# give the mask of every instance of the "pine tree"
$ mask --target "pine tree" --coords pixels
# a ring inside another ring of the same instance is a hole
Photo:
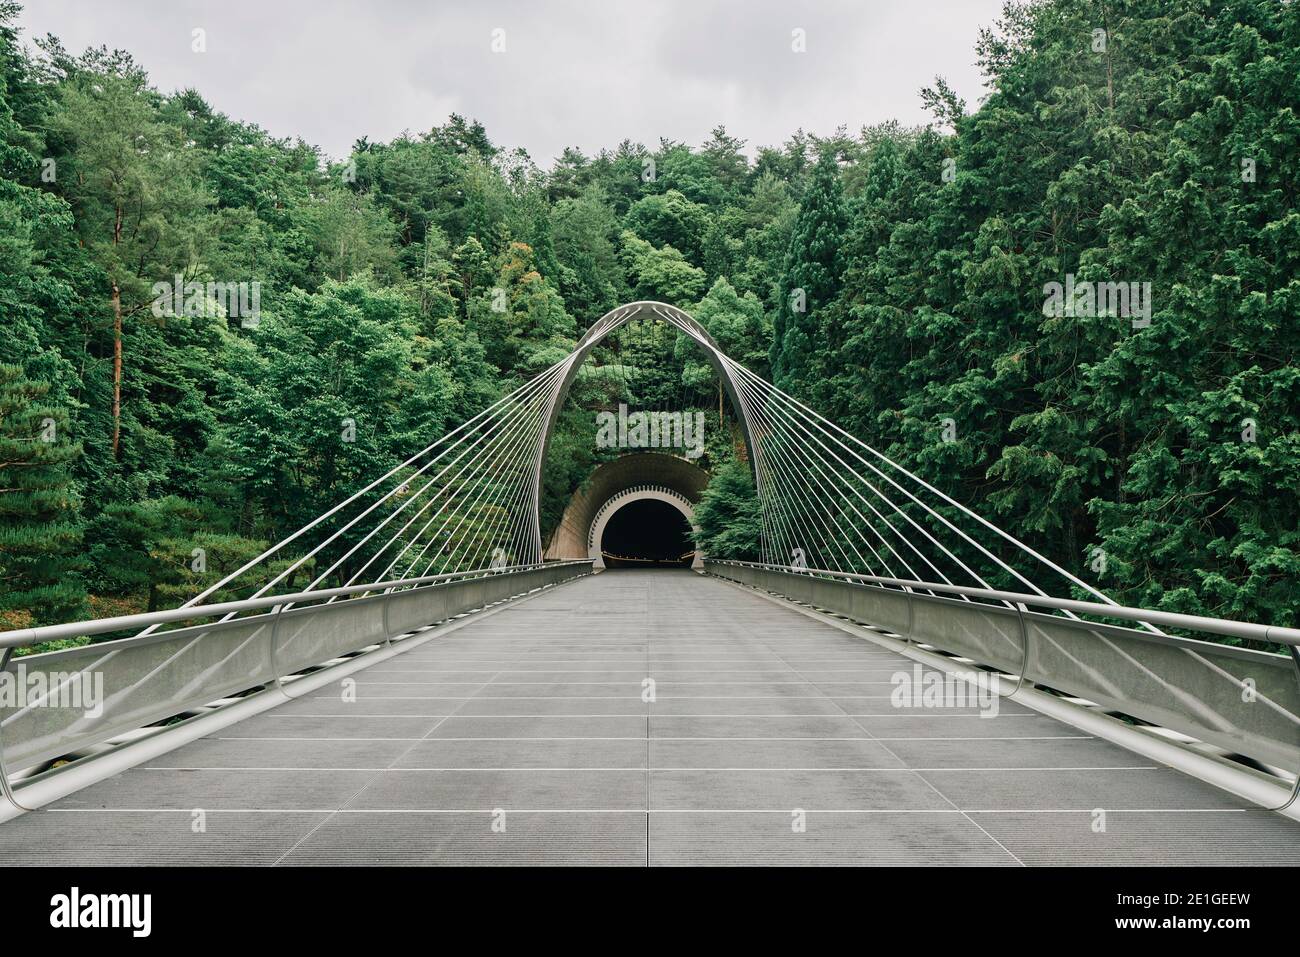
[[[761,520],[756,493],[748,464],[732,460],[718,468],[695,508],[695,541],[697,546],[711,557],[747,561],[760,561]]]
[[[775,384],[803,398],[809,398],[819,364],[831,358],[823,354],[837,347],[839,337],[831,322],[832,307],[839,292],[842,278],[842,246],[848,219],[836,156],[833,150],[824,148],[814,169],[809,187],[803,198],[786,258],[782,291],[784,299],[775,316],[772,366]]]
[[[49,386],[27,380],[18,366],[0,365],[0,612],[29,611],[34,625],[74,619],[85,610],[85,592],[76,570],[81,530],[75,519],[79,502],[67,469],[81,453],[81,446],[69,440],[67,413],[42,403]]]

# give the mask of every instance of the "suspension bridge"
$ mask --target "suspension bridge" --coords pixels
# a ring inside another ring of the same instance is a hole
[[[568,356],[173,610],[0,632],[0,860],[13,864],[1187,864],[1300,864],[1300,630],[1124,606],[725,355],[688,313],[661,303],[635,302],[602,316]],[[703,480],[692,465],[670,455],[629,455],[599,468],[545,544],[539,505],[549,445],[570,388],[593,350],[628,322],[663,322],[695,344],[714,369],[739,423],[755,483],[762,534],[759,561],[687,554],[697,567],[602,570],[607,526],[638,502],[676,511],[688,525]]]

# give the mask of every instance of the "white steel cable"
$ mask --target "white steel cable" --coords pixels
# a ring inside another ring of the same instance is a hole
[[[486,487],[476,483],[474,487],[477,493],[471,502],[457,501],[455,494],[427,521],[390,565],[390,569],[417,543],[427,538],[418,553],[407,561],[404,571],[400,577],[409,577],[410,572],[436,543],[441,550],[446,543],[439,541],[446,531],[449,523],[459,512],[462,520],[476,505]],[[540,422],[540,410],[531,405],[519,416],[510,434],[503,443],[495,448],[483,468],[491,467],[506,449],[512,457],[517,449],[527,449]],[[455,493],[460,494],[470,487],[470,482],[462,482]],[[442,524],[430,535],[429,528],[442,516]],[[440,552],[435,550],[435,557],[427,567],[431,568]]]
[[[870,469],[892,485],[923,509],[925,513],[937,519],[983,554],[1005,570],[1039,593],[1045,595],[1035,584],[1011,566],[990,552],[982,545],[907,489],[900,485],[891,477],[881,471],[872,464],[855,455]],[[992,587],[981,576],[959,559],[949,550],[931,536],[925,533],[930,540],[985,588]],[[751,379],[784,398],[789,398],[786,394],[742,367],[736,366]],[[912,521],[913,525],[923,532],[919,525]],[[899,512],[906,518],[911,518],[904,512]],[[853,454],[851,449],[845,447],[847,451]],[[816,420],[812,424],[821,425]]]
[[[772,407],[796,426],[802,426],[803,430],[828,454],[855,479],[886,505],[891,508],[961,567],[961,562],[891,499],[868,480],[860,476],[831,449],[774,402]],[[898,539],[906,545],[946,583],[953,584],[946,574],[884,515],[847,479],[843,479],[845,484],[882,522]],[[882,540],[910,570],[910,565],[890,542],[886,541],[882,535]],[[921,576],[912,569],[913,580],[923,580]],[[979,580],[978,576],[971,572],[973,578]],[[881,534],[872,526],[877,535]],[[825,458],[819,454],[817,458]],[[832,468],[832,474],[837,474]]]
[[[396,540],[430,507],[437,502],[444,492],[450,493],[453,487],[451,483],[452,479],[448,479],[447,483],[436,490],[428,499],[386,543],[363,565],[348,583],[349,585],[384,552]],[[475,460],[482,456],[494,443],[500,440],[512,430],[516,428],[517,424],[525,419],[526,415],[519,410],[525,406],[517,406],[513,411],[514,415],[502,428],[493,434],[487,443],[480,448],[475,454]],[[385,580],[391,570],[400,558],[419,538],[430,523],[426,523],[424,527],[389,564],[378,576],[376,580]],[[414,502],[419,497],[442,476],[447,472],[445,468],[443,472],[431,479],[421,488],[419,492],[400,508],[398,512]],[[463,457],[470,449],[468,448],[449,465],[448,469]],[[464,472],[465,466],[455,474],[459,475]],[[454,495],[448,494],[449,501]],[[435,513],[435,518],[441,511],[441,507],[439,513]],[[444,503],[443,508],[448,504]],[[547,374],[554,370],[553,368]]]
[[[509,447],[509,468],[513,470],[521,460],[526,460],[530,448],[534,445],[541,430],[543,410],[549,401],[550,393],[549,389],[545,394],[537,396],[537,407],[531,408],[523,419],[524,424]],[[449,514],[422,549],[407,565],[408,573],[445,533],[448,541],[454,541],[461,524],[479,505],[488,486],[480,486],[477,494],[467,507],[463,505],[456,528],[446,534],[447,526],[456,514]],[[490,501],[495,503],[507,485],[493,491]],[[423,536],[434,519],[431,519],[415,540]],[[427,567],[431,568],[439,553],[435,550],[435,556]],[[521,475],[520,484],[524,483],[529,476]]]
[[[784,470],[787,488],[797,497],[799,485],[803,485],[813,501],[813,508],[808,508],[808,499],[804,497],[804,505],[795,514],[810,514],[835,544],[847,567],[843,570],[853,570],[853,563],[840,543],[841,539],[846,541],[862,565],[872,567],[860,553],[852,539],[839,520],[838,510],[832,501],[824,501],[822,495],[808,483],[807,477],[799,473],[798,464],[791,453],[783,447],[783,443],[774,442],[773,453],[778,465],[778,471]],[[829,517],[839,534],[834,534],[826,524],[825,517]],[[830,550],[825,550],[825,558],[831,558]],[[875,553],[868,542],[868,549]],[[883,562],[877,553],[877,559]],[[817,567],[810,563],[808,567]]]
[[[499,483],[478,481],[477,492],[468,504],[462,506],[457,524],[446,536],[448,544],[457,542],[461,528],[471,519],[478,525],[480,533],[491,526],[494,535],[503,518],[509,514],[507,506],[524,488],[529,474],[521,471],[519,483]],[[509,475],[521,465],[527,462],[541,432],[541,416],[536,416],[521,439],[505,451],[509,458],[494,465],[497,473]],[[458,565],[474,567],[483,551],[471,551],[479,537],[471,531]],[[489,509],[497,509],[499,514],[479,522],[480,512]],[[449,515],[430,543],[443,533],[453,516]],[[492,541],[488,540],[486,547],[491,547]],[[447,557],[455,556],[454,549]],[[446,569],[446,559],[441,568]],[[432,561],[437,561],[437,554]]]
[[[537,396],[539,418],[533,421],[528,441],[523,444],[523,453],[511,462],[511,468],[521,468],[528,460],[531,448],[533,464],[530,471],[521,471],[518,495],[513,497],[522,501],[530,490],[536,493],[536,487],[539,480],[539,458],[544,440],[543,428],[550,422],[559,391],[576,359],[576,353],[571,353],[567,359],[558,365],[564,367],[561,375],[544,394]],[[536,554],[537,561],[541,561],[539,513],[539,503],[534,502],[529,514],[533,521],[534,540],[527,548],[529,555]],[[507,503],[512,503],[511,497],[507,495]]]
[[[253,598],[259,597],[301,565],[354,526],[409,483],[410,477],[406,481],[400,482],[350,521],[341,527],[302,556],[254,593]],[[450,446],[429,462],[419,468],[414,475],[419,475],[442,459],[447,454],[464,443],[468,439],[466,435]],[[478,445],[490,432],[476,438],[470,446]],[[323,579],[319,578],[313,584],[317,584]],[[450,466],[443,469],[444,473]],[[512,410],[506,409],[507,413]]]
[[[1115,601],[1013,536],[916,475],[874,448],[818,414],[810,408],[736,363],[730,362],[731,366],[743,372],[777,392],[825,433],[824,424],[916,483],[922,488],[938,497],[1071,582],[1107,604],[1116,605]],[[904,489],[850,449],[837,437],[837,443],[911,497]],[[1046,597],[1046,593],[1012,569],[1007,569],[1037,593]],[[1163,634],[1160,630],[1145,622],[1140,623],[1154,634]],[[927,511],[943,520],[943,517],[917,500]]]
[[[471,418],[362,488],[244,564],[178,607],[185,608],[193,606],[248,571],[282,548],[376,487],[447,440],[473,425],[528,385],[524,385],[497,401]],[[140,632],[141,636],[151,633],[158,626],[152,625]]]
[[[820,553],[820,565],[845,571],[883,569],[886,577],[897,577],[894,560],[917,582],[924,579],[906,552],[916,557],[946,584],[954,584],[943,569],[950,563],[987,590],[987,562],[1044,598],[1050,595],[1018,568],[1021,552],[1107,605],[1116,603],[1105,594],[723,353],[688,315],[660,303],[635,303],[610,311],[584,334],[576,350],[179,606],[193,607],[430,455],[431,459],[398,480],[376,500],[257,589],[253,597],[262,596],[336,541],[347,549],[312,580],[308,592],[355,559],[390,526],[396,529],[347,580],[350,586],[396,550],[380,580],[406,560],[408,573],[434,552],[425,567],[476,564],[501,547],[513,556],[541,561],[541,469],[559,403],[582,359],[608,336],[635,321],[636,348],[652,357],[646,346],[673,338],[643,324],[651,315],[692,340],[710,356],[739,409],[748,439],[760,509],[760,549],[765,563],[806,545]],[[966,530],[971,520],[1016,549],[999,548],[1011,562],[986,546],[978,529]],[[399,493],[404,499],[381,520],[370,517]],[[624,389],[629,388],[621,349],[617,358]],[[443,467],[431,478],[420,478],[440,463]],[[436,507],[413,537],[408,533]],[[341,539],[355,528],[360,540]],[[1152,624],[1139,622],[1148,631],[1161,634]]]
[[[808,460],[815,465],[818,474],[813,476],[820,490],[821,495],[814,490],[819,502],[826,501],[825,511],[830,514],[840,532],[848,539],[849,535],[840,522],[839,517],[843,514],[839,495],[827,486],[822,480],[822,476],[826,474],[820,463],[819,458],[815,455],[810,455]],[[850,527],[857,536],[885,569],[893,568],[888,562],[875,548],[872,544],[858,529],[854,528],[850,520]],[[888,546],[884,538],[858,510],[852,502],[846,499],[845,504],[849,505],[868,528]],[[791,469],[798,470],[800,463],[789,450],[782,450]],[[853,550],[858,556],[859,560],[870,567],[855,545]],[[776,447],[781,448],[784,443],[778,443]],[[890,577],[898,577],[892,571]],[[772,418],[766,416],[766,411],[765,416],[770,423]]]
[[[774,386],[759,377],[743,366],[726,356],[687,326],[681,325],[684,330],[689,334],[704,348],[712,352],[719,360],[725,368],[741,373],[740,378],[731,380],[738,385],[744,382],[746,377],[772,390],[779,392]],[[849,472],[869,487],[873,493],[889,504],[904,518],[933,543],[944,551],[947,556],[961,567],[976,580],[987,587],[987,583],[962,562],[913,520],[910,515],[900,509],[862,477],[857,475],[853,469],[849,468]],[[923,555],[907,537],[902,535],[890,523],[886,522],[892,530],[933,568],[947,581],[951,582],[927,557]],[[757,446],[763,443],[756,437],[754,441]],[[927,508],[924,503],[917,501],[923,509]],[[848,468],[847,464],[839,460],[843,464]],[[753,418],[753,412],[749,415]],[[780,393],[781,397],[786,394]],[[876,511],[873,506],[872,511]]]
[[[784,553],[785,560],[779,563],[788,566],[793,557],[793,548],[798,546],[792,543],[789,525],[786,518],[784,505],[773,490],[777,488],[767,456],[765,446],[760,437],[754,436],[751,452],[754,462],[758,497],[760,504],[760,515],[765,531],[763,536],[762,549],[770,559],[773,544]],[[750,407],[749,396],[742,392],[738,398],[752,424],[752,432],[765,428],[765,423],[756,416]]]

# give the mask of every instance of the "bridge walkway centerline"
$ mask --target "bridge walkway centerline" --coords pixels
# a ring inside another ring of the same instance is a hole
[[[617,570],[558,587],[70,795],[0,826],[0,859],[13,864],[904,864],[1299,864],[1300,826],[1212,786],[1010,701],[999,701],[996,717],[981,716],[979,707],[894,707],[894,675],[921,667],[910,659],[732,585],[685,570]]]

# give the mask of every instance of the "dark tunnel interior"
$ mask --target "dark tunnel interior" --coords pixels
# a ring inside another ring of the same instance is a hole
[[[601,546],[607,568],[664,568],[689,566],[694,550],[688,522],[679,510],[666,502],[643,498],[623,506],[612,515],[603,532]]]

